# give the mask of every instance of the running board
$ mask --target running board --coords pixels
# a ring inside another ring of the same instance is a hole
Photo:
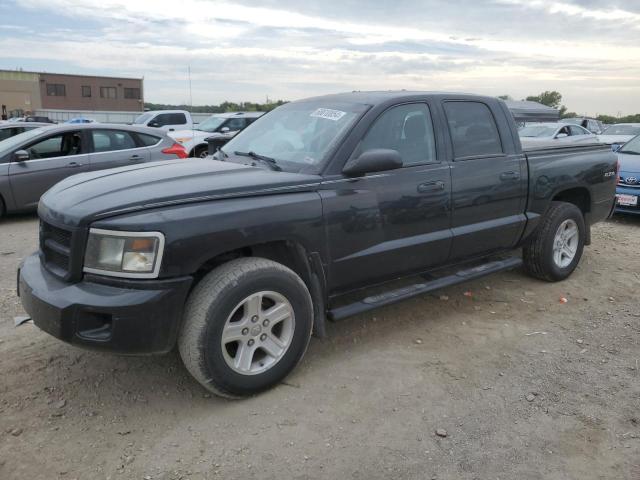
[[[502,260],[493,261],[446,276],[434,279],[427,282],[414,284],[375,295],[367,297],[359,301],[332,309],[328,312],[331,319],[336,321],[377,308],[399,302],[412,297],[461,283],[495,273],[520,267],[523,263],[521,258],[515,257]]]

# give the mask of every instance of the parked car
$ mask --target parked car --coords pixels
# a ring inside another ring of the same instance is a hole
[[[194,126],[194,122],[189,112],[182,110],[161,110],[157,111],[149,111],[142,114],[134,120],[133,125],[144,126],[155,128],[159,128],[167,131],[171,131],[187,129],[192,129]]]
[[[229,113],[214,114],[206,120],[189,130],[182,130],[171,132],[171,136],[184,146],[189,153],[189,157],[198,157],[203,158],[207,156],[208,152],[208,138],[215,137],[217,146],[222,146],[236,134],[265,113],[263,112],[231,112]]]
[[[638,200],[640,193],[640,134],[628,142],[617,152],[620,165],[620,171],[618,184],[616,192],[617,202],[616,211],[622,213],[640,214],[640,207]]]
[[[0,124],[0,142],[8,138],[12,137],[21,133],[39,128],[52,126],[51,124],[45,123],[40,123],[32,122],[28,123],[22,122],[17,123],[6,123]],[[2,144],[0,143],[0,149]]]
[[[74,117],[64,122],[64,123],[69,124],[75,124],[94,123],[95,121],[96,120],[86,118],[84,117]]]
[[[610,145],[615,152],[623,145],[638,135],[640,135],[640,123],[622,123],[620,124],[615,124],[607,128],[602,135],[599,135],[599,140],[603,143]]]
[[[571,124],[578,125],[588,130],[592,133],[597,135],[601,134],[604,130],[604,124],[600,121],[596,119],[587,117],[578,117],[576,118],[568,118],[562,119],[562,122]]]
[[[33,129],[19,134],[0,142],[0,215],[9,212],[25,211],[35,209],[42,194],[58,182],[71,175],[122,166],[133,166],[137,164],[157,160],[167,160],[188,157],[183,147],[159,130],[139,127],[93,124],[81,124],[79,125],[64,125]]]
[[[217,161],[166,162],[85,174],[61,181],[41,198],[40,209],[40,252],[24,259],[18,274],[21,303],[39,328],[61,339],[80,346],[131,354],[167,353],[177,345],[187,369],[206,388],[223,396],[240,397],[257,393],[278,383],[297,365],[306,350],[312,331],[324,336],[326,319],[337,320],[440,288],[520,266],[535,277],[548,281],[562,281],[574,271],[590,238],[590,225],[609,217],[615,205],[617,158],[606,145],[585,145],[522,151],[512,115],[501,100],[482,96],[409,92],[353,92],[292,102],[275,109],[239,133],[216,154]],[[403,278],[401,286],[391,281]]]
[[[50,124],[54,124],[55,122],[47,117],[48,116],[35,116],[32,115],[24,117],[23,121],[26,122],[46,123]]]
[[[531,123],[520,129],[518,133],[522,142],[523,146],[542,146],[587,144],[593,144],[598,143],[598,137],[584,128],[573,124],[561,123]]]

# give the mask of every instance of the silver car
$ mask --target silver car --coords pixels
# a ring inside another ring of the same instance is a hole
[[[523,146],[539,147],[550,146],[592,144],[600,143],[597,136],[581,126],[567,123],[531,123],[522,128],[518,132]]]
[[[36,208],[41,195],[52,186],[63,179],[75,174],[159,160],[169,160],[188,157],[185,149],[162,131],[157,129],[119,125],[94,124],[70,124],[33,129],[0,141],[0,215],[9,212],[28,211]]]

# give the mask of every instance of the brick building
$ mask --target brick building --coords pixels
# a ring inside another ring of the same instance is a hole
[[[0,70],[0,104],[6,106],[7,113],[18,110],[26,112],[33,112],[37,110],[102,111],[119,112],[132,112],[143,111],[144,100],[143,79],[76,75]]]

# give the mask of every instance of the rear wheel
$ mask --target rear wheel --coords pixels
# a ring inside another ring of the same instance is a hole
[[[194,150],[193,157],[198,158],[206,158],[208,154],[208,147],[206,146],[199,146],[201,147],[196,147]]]
[[[278,383],[297,365],[306,350],[311,336],[313,313],[311,297],[303,281],[291,269],[272,261],[259,258],[242,258],[230,262],[210,272],[194,289],[187,301],[183,325],[178,342],[180,354],[187,369],[205,388],[219,395],[229,397],[241,397],[257,393]]]
[[[586,234],[586,228],[583,215],[580,209],[572,204],[561,202],[552,202],[551,206],[545,215],[538,229],[523,250],[523,260],[528,273],[537,278],[548,281],[557,281],[565,279],[575,270],[582,256]]]

